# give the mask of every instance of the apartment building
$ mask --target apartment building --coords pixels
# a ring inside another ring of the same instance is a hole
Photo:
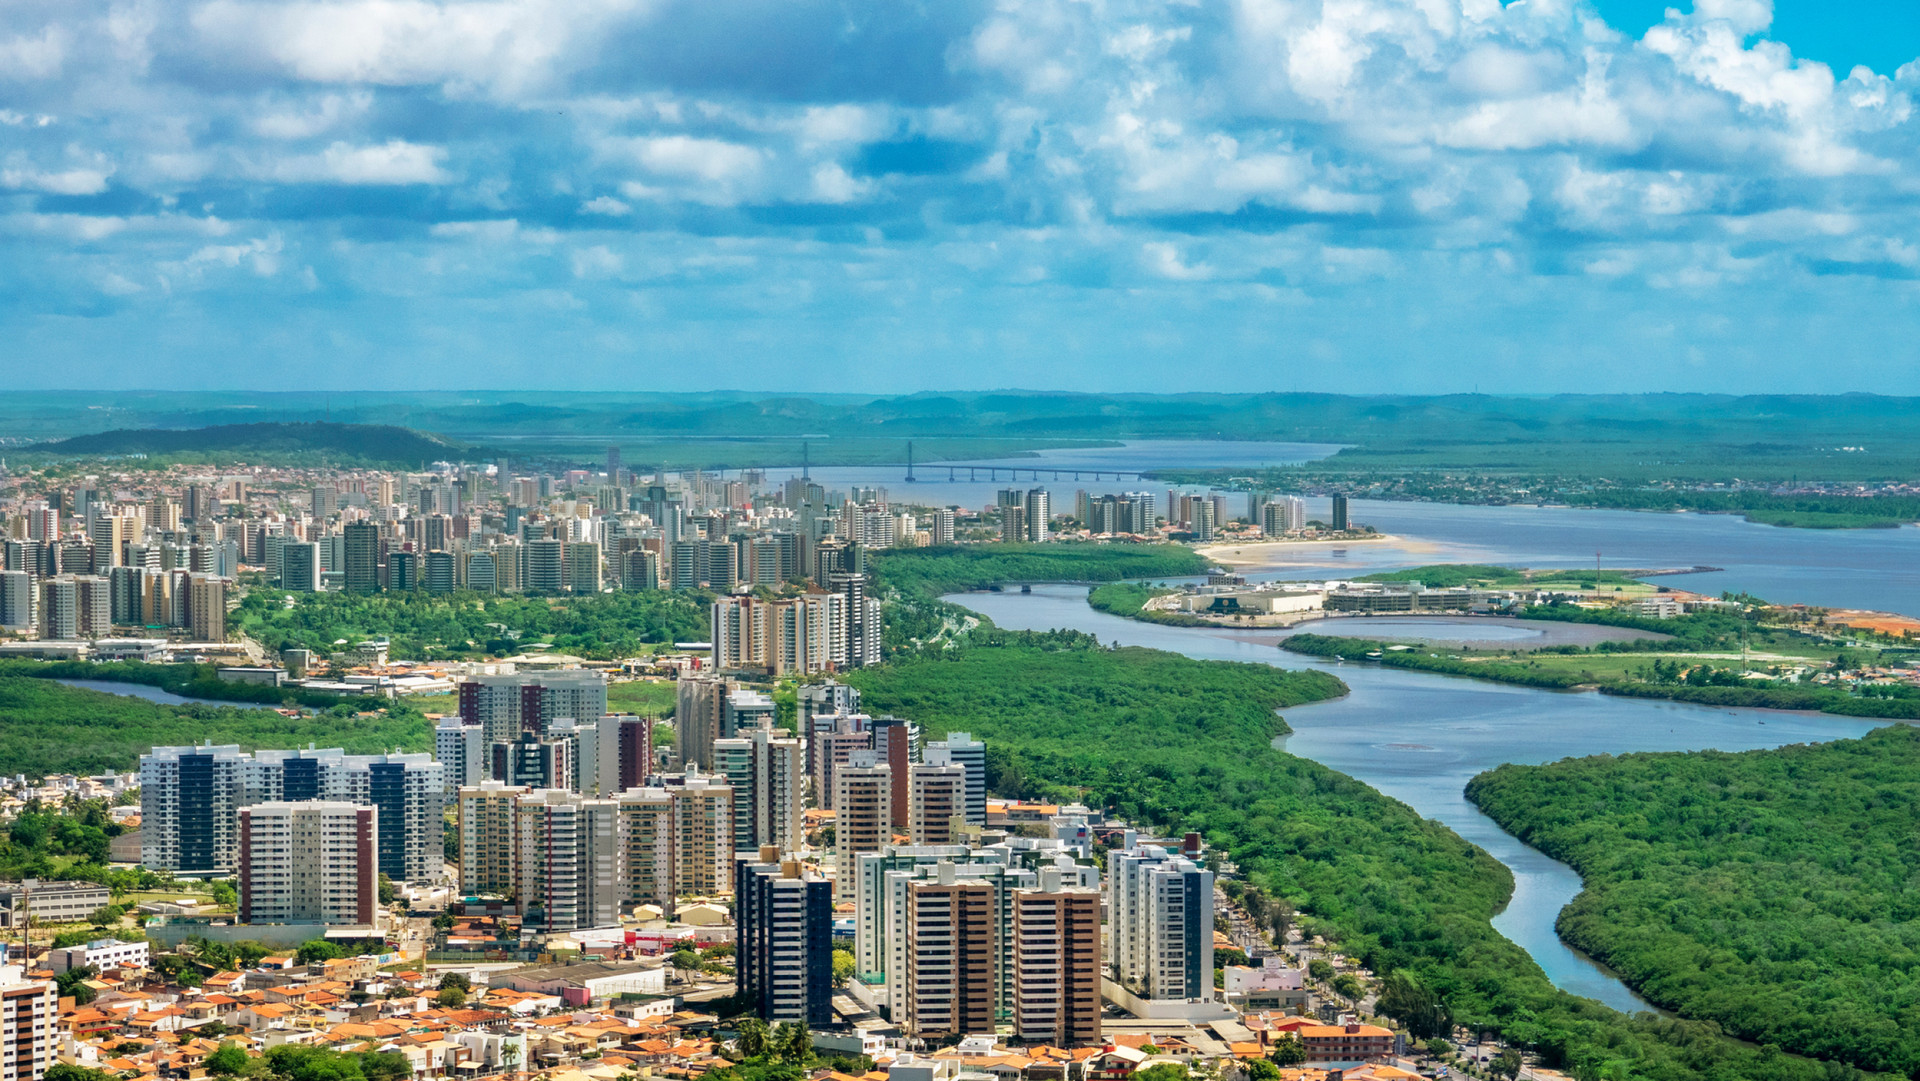
[[[516,809],[519,893],[525,927],[548,933],[618,925],[625,894],[624,855],[619,836],[618,802],[585,798],[568,791],[550,789],[530,792],[518,798]]]
[[[736,908],[737,946],[736,969],[739,992],[752,1005],[752,1011],[770,1024],[789,1022],[824,1028],[832,1023],[832,885],[824,878],[804,871],[798,861],[780,861],[778,850],[769,845],[761,850],[759,860],[743,859],[736,863],[735,877],[738,884]]]
[[[1016,891],[1013,896],[1011,985],[1014,1039],[1068,1048],[1096,1044],[1101,1040],[1101,979],[1103,972],[1101,941],[1101,897],[1097,890],[1078,887],[1062,889],[1057,878],[1042,869],[1040,889]]]
[[[1207,1000],[1213,999],[1213,874],[1193,861],[1156,845],[1137,845],[1130,849],[1108,854],[1109,955],[1120,981],[1146,999]]]
[[[0,1081],[38,1081],[53,1063],[61,1037],[58,1018],[58,987],[53,981],[28,980],[21,965],[0,965]]]
[[[519,798],[528,794],[529,789],[492,780],[460,787],[457,794],[460,843],[460,889],[465,896],[516,896],[518,888],[518,834],[516,816]]]
[[[239,913],[242,923],[287,924],[318,923],[339,926],[374,926],[378,909],[377,848],[379,809],[340,801],[262,802],[240,810]]]
[[[904,1002],[904,1015],[898,1018],[908,1034],[922,1039],[993,1031],[998,1003],[996,980],[1000,927],[993,883],[959,877],[954,863],[941,862],[932,879],[907,884]]]
[[[949,732],[944,740],[927,744],[923,753],[923,760],[929,764],[959,766],[965,770],[964,820],[971,825],[984,825],[986,820],[986,796],[985,743],[973,739],[967,732]]]
[[[458,685],[459,716],[464,723],[482,725],[485,745],[510,741],[526,730],[544,736],[556,718],[593,719],[607,714],[606,678],[596,671],[561,670],[548,672],[473,676]]]
[[[860,854],[878,851],[891,844],[893,836],[891,813],[893,802],[892,772],[888,765],[879,761],[871,750],[855,752],[847,764],[838,769],[835,779],[835,831],[836,865],[842,881],[849,880]]]
[[[714,773],[726,779],[734,798],[734,851],[750,853],[770,844],[784,854],[800,848],[804,838],[804,754],[799,740],[779,737],[766,727],[742,729],[740,737],[716,740],[713,745]]]
[[[911,843],[917,845],[944,845],[953,843],[958,834],[954,827],[955,819],[964,819],[967,777],[962,766],[921,763],[911,767],[908,774],[909,800],[908,832]]]

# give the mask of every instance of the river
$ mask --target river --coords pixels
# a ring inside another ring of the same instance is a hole
[[[1133,621],[1095,611],[1085,604],[1085,586],[1042,585],[1030,592],[956,594],[946,598],[985,614],[1001,627],[1031,629],[1074,628],[1106,641],[1168,650],[1199,659],[1245,661],[1332,671],[1353,689],[1344,699],[1287,710],[1293,734],[1277,742],[1283,749],[1348,774],[1449,826],[1508,866],[1516,878],[1514,897],[1493,925],[1534,957],[1557,986],[1627,1012],[1650,1008],[1607,970],[1567,947],[1553,930],[1557,914],[1582,888],[1577,873],[1509,836],[1465,799],[1464,788],[1470,777],[1504,763],[1536,764],[1589,754],[1714,749],[1733,751],[1857,737],[1877,726],[1874,722],[1820,715],[1712,708],[1668,702],[1524,688],[1353,663],[1325,662],[1278,651],[1275,633],[1170,627]]]
[[[251,703],[179,695],[152,685],[112,680],[78,679],[57,679],[53,681],[72,687],[120,695],[138,697],[163,705],[201,704],[242,708],[275,708]]]

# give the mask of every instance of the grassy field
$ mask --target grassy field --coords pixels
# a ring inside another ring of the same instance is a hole
[[[669,681],[638,680],[611,683],[608,690],[608,704],[611,711],[658,717],[672,712],[676,699],[676,685]]]

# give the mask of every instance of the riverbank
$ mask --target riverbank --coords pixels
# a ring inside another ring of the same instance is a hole
[[[1333,887],[1316,891],[1287,875],[1265,878],[1273,893],[1293,901],[1358,959],[1414,974],[1443,993],[1461,1023],[1520,1034],[1553,1065],[1633,1063],[1629,1077],[1778,1079],[1823,1077],[1818,1065],[1789,1055],[1763,1065],[1756,1050],[1722,1038],[1706,1025],[1653,1017],[1627,987],[1558,940],[1552,921],[1581,888],[1577,874],[1511,837],[1464,800],[1463,788],[1471,777],[1504,762],[1543,762],[1576,755],[1655,749],[1739,748],[1860,735],[1872,725],[1842,718],[1781,716],[1762,726],[1752,714],[1584,695],[1538,696],[1543,692],[1362,665],[1333,665],[1302,657],[1301,665],[1325,668],[1353,688],[1347,697],[1288,709],[1284,755],[1269,759],[1242,751],[1204,750],[1224,775],[1273,763],[1305,760],[1320,767],[1309,772],[1267,769],[1265,782],[1299,809],[1275,815],[1228,783],[1219,810],[1196,819],[1211,839],[1216,822],[1247,838],[1230,856],[1260,881],[1267,867],[1303,867],[1318,877],[1358,855],[1379,862],[1351,867],[1371,878],[1323,877]],[[1033,591],[948,595],[943,602],[971,607],[1004,628],[1073,628],[1106,642],[1178,652],[1198,660],[1288,663],[1266,635],[1167,627],[1110,616],[1088,608],[1085,587],[1036,586]],[[1405,847],[1387,842],[1353,853],[1337,831],[1356,827],[1327,819],[1314,788],[1318,776],[1330,783],[1360,782],[1387,822],[1416,817],[1444,823],[1454,856],[1489,853],[1514,876],[1512,896],[1490,907],[1456,895],[1451,873],[1408,879]],[[1073,769],[1104,757],[1088,745]],[[1566,723],[1541,724],[1547,712]],[[1087,711],[1085,701],[1060,708]],[[1220,786],[1210,775],[1194,783]],[[1424,894],[1408,902],[1408,887]]]
[[[1300,655],[1367,662],[1384,666],[1552,690],[1595,690],[1613,696],[1666,700],[1725,707],[1813,712],[1842,716],[1920,721],[1920,696],[1880,697],[1852,693],[1845,689],[1768,680],[1763,687],[1747,681],[1686,683],[1703,667],[1717,673],[1703,678],[1720,680],[1713,658],[1741,658],[1740,654],[1703,654],[1695,651],[1563,652],[1480,651],[1448,644],[1444,653],[1394,640],[1297,633],[1279,641],[1279,648]]]

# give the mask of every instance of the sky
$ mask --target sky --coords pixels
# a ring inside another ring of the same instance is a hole
[[[1634,0],[725,0],[8,0],[0,5],[0,374],[19,388],[768,390],[880,392],[1011,387],[1100,391],[1915,391],[1920,259],[1920,4],[1900,0],[1707,0],[1675,8]]]

